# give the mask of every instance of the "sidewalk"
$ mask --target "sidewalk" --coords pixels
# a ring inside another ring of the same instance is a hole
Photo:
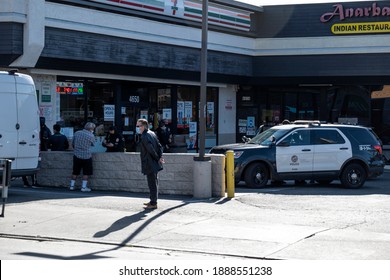
[[[38,240],[43,239],[63,240],[111,244],[189,252],[262,258],[298,239],[311,234],[319,229],[303,227],[284,226],[279,235],[272,226],[252,222],[231,220],[227,221],[223,214],[227,206],[235,208],[241,206],[239,202],[222,200],[168,199],[159,199],[159,209],[152,211],[145,211],[142,207],[143,202],[148,201],[143,197],[128,197],[124,198],[99,196],[93,193],[83,194],[71,192],[66,194],[69,199],[49,201],[35,201],[19,204],[7,204],[5,218],[0,220],[2,236],[13,235],[34,237]],[[84,196],[83,200],[76,206],[66,202],[73,197]],[[120,204],[118,208],[127,208],[126,210],[116,209],[108,209],[111,203]],[[14,190],[20,194],[31,190]],[[101,209],[96,209],[95,204],[101,204]],[[285,232],[291,232],[295,233],[286,237]]]
[[[119,248],[125,245],[135,248],[146,248],[185,252],[201,253],[262,259],[305,259],[309,260],[322,259],[390,259],[390,234],[361,230],[359,221],[353,226],[338,225],[323,218],[321,212],[302,210],[295,205],[296,198],[283,199],[284,203],[270,201],[280,197],[257,193],[241,195],[237,193],[234,199],[214,199],[198,200],[188,197],[162,196],[159,200],[159,209],[152,211],[143,211],[142,204],[147,201],[145,194],[128,194],[121,196],[110,193],[97,192],[85,193],[54,189],[29,189],[16,187],[11,190],[11,195],[27,200],[19,203],[10,203],[6,205],[5,218],[0,219],[0,237],[23,236],[40,240],[61,240],[103,244],[113,244]],[[325,199],[320,202],[315,201],[313,205],[325,205],[333,202]],[[30,198],[38,191],[42,199]],[[308,219],[308,213],[315,216]],[[313,207],[308,203],[306,207]]]

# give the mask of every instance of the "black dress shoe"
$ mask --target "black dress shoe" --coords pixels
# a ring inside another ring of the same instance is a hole
[[[153,204],[147,203],[149,204],[145,205],[144,209],[157,209],[157,204],[151,205]]]

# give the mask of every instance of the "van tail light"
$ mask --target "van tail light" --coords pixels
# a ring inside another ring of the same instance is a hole
[[[373,148],[374,146],[375,150],[378,150],[376,151],[380,154],[382,154],[382,146],[380,145],[374,145]]]

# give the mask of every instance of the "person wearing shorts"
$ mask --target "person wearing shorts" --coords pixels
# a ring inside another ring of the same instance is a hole
[[[82,173],[82,183],[81,192],[90,192],[91,190],[87,185],[89,176],[93,175],[93,171],[92,156],[91,147],[94,146],[95,141],[95,137],[93,133],[96,126],[93,122],[88,122],[84,127],[84,129],[76,132],[74,135],[72,142],[74,150],[73,163],[73,168],[72,177],[70,183],[70,190],[74,190],[77,177]]]

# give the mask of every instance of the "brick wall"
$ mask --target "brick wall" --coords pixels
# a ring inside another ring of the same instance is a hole
[[[146,178],[141,172],[141,166],[139,153],[93,153],[93,161],[94,175],[90,177],[89,186],[94,190],[113,190],[135,192],[148,192]],[[193,159],[196,154],[180,153],[163,154],[165,159],[164,170],[159,173],[159,194],[193,195],[194,180],[193,171]],[[61,152],[49,151],[47,152],[41,152],[41,168],[37,176],[39,185],[58,187],[68,187],[72,170],[72,166],[73,152]],[[221,155],[210,155],[212,160],[212,193],[213,197],[221,197],[225,196],[225,156]],[[76,187],[81,187],[81,176],[79,176]]]

